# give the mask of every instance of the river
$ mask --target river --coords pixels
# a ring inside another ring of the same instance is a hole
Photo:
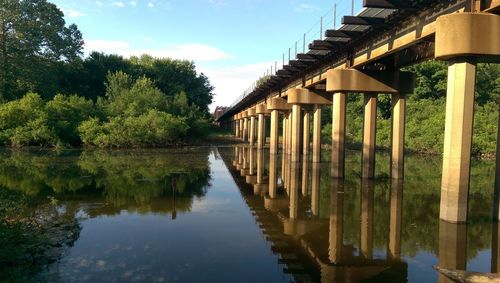
[[[45,213],[40,207],[50,205],[59,213],[74,220],[79,227],[73,241],[66,245],[55,261],[36,271],[27,270],[33,281],[52,282],[385,282],[449,282],[432,267],[438,265],[446,268],[482,272],[496,272],[500,267],[500,227],[492,220],[495,162],[473,160],[470,194],[468,223],[459,225],[439,221],[441,159],[435,156],[408,155],[405,161],[405,180],[399,182],[388,179],[390,159],[386,153],[377,153],[376,180],[361,180],[360,152],[348,151],[346,155],[346,177],[344,181],[330,179],[329,151],[323,152],[322,163],[314,164],[307,160],[294,165],[281,155],[271,158],[268,151],[259,152],[246,146],[226,146],[221,147],[188,147],[180,149],[119,151],[1,151],[0,156],[0,189],[20,192],[37,200],[29,209],[34,213]]]

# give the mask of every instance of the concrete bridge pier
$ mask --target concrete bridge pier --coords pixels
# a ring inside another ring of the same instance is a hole
[[[247,142],[248,140],[249,123],[248,119],[249,120],[247,116],[246,115],[248,113],[245,113],[245,118],[244,116],[243,123],[243,142]]]
[[[364,117],[363,136],[362,159],[362,178],[375,178],[375,161],[376,139],[376,132],[377,110],[377,94],[366,94],[364,98]]]
[[[392,123],[391,162],[391,179],[404,179],[404,154],[405,132],[406,101],[406,94],[396,93],[392,95]]]
[[[326,91],[333,93],[332,142],[332,177],[339,178],[344,178],[344,154],[345,132],[345,109],[346,104],[345,99],[346,93],[365,93],[362,162],[362,178],[375,178],[375,170],[376,130],[377,108],[377,98],[376,94],[381,93],[393,94],[394,101],[393,108],[393,134],[392,138],[393,144],[393,159],[391,171],[395,171],[394,178],[402,178],[404,146],[404,96],[399,94],[413,93],[415,76],[411,73],[398,71],[361,71],[354,69],[334,69],[327,72],[326,84]]]
[[[249,136],[249,143],[252,147],[255,143],[255,132],[256,126],[255,111],[254,109],[250,109],[249,112],[250,119]]]
[[[275,154],[270,154],[269,173],[269,196],[271,199],[275,199],[277,195],[277,184],[278,186],[277,168],[278,156]]]
[[[279,113],[281,112],[285,113],[284,116],[282,128],[283,150],[285,153],[287,141],[286,139],[287,133],[287,127],[286,112],[291,111],[291,105],[289,105],[285,99],[277,97],[268,100],[267,104],[267,108],[271,113],[270,139],[270,154],[278,154],[279,132]]]
[[[332,118],[332,147],[331,174],[332,178],[344,178],[345,148],[345,137],[346,115],[346,93],[341,92],[333,93]]]
[[[476,62],[487,62],[500,57],[500,44],[498,44],[498,38],[500,22],[500,16],[486,13],[455,13],[439,17],[436,21],[435,58],[449,61],[446,106],[446,114],[441,192],[440,218],[448,222],[459,223],[467,222],[467,215],[468,197],[470,174],[470,165],[472,141],[473,115],[476,74]]]
[[[286,124],[287,129],[286,134],[287,132],[286,145],[286,149],[285,153],[287,154],[291,154],[292,146],[292,111],[290,111],[288,112],[287,121],[287,126]]]
[[[314,104],[313,117],[313,132],[312,153],[312,162],[314,163],[321,162],[321,122],[322,106],[318,104]]]
[[[263,103],[256,106],[256,113],[258,116],[257,138],[257,140],[258,149],[263,149],[266,143],[266,116],[270,115],[271,113],[268,109],[266,104],[264,103]]]
[[[308,188],[309,182],[309,160],[308,160],[305,155],[304,158],[302,160],[302,179],[301,177],[302,183],[301,181],[302,189],[302,196],[307,196],[309,187]]]
[[[298,217],[299,188],[300,184],[300,163],[296,162],[290,162],[290,175],[289,182],[290,180],[289,193],[289,198],[290,202],[289,207],[289,218],[292,219],[297,219]]]
[[[294,122],[293,123],[294,127],[292,131],[293,132],[292,161],[299,162],[301,154],[308,157],[310,144],[310,115],[309,111],[314,105],[331,104],[331,102],[326,96],[305,88],[296,88],[287,90],[287,99],[289,104],[293,105],[292,109]],[[318,146],[315,150],[316,154],[320,154]],[[316,128],[317,134],[319,134],[319,128]],[[320,115],[321,111],[317,111],[317,115]],[[319,138],[316,142],[320,143]],[[320,117],[318,122],[321,123]],[[303,109],[305,113],[301,113]]]

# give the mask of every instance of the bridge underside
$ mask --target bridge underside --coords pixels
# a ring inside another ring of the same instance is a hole
[[[467,211],[476,69],[477,62],[499,63],[500,56],[500,0],[419,1],[417,5],[410,1],[364,0],[365,8],[360,14],[343,18],[343,25],[337,30],[326,30],[324,40],[317,40],[310,44],[308,53],[300,54],[237,103],[220,117],[219,121],[224,125],[232,127],[236,136],[253,145],[256,139],[259,150],[266,146],[265,126],[267,117],[270,117],[270,150],[272,154],[278,153],[280,136],[279,125],[282,116],[282,151],[290,156],[289,161],[292,165],[301,161],[310,154],[310,121],[313,120],[312,153],[313,162],[320,162],[321,134],[321,105],[332,105],[332,154],[331,173],[333,178],[343,178],[346,116],[346,96],[354,92],[365,96],[362,157],[363,161],[362,178],[367,179],[374,178],[377,105],[377,95],[383,93],[392,95],[392,124],[391,177],[396,180],[404,178],[404,150],[406,95],[413,93],[414,75],[400,69],[428,59],[437,59],[449,62],[448,83],[444,148],[441,205],[441,219],[451,222],[466,222]]]

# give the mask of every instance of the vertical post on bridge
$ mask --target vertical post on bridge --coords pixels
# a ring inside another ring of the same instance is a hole
[[[363,139],[362,162],[362,178],[375,178],[375,160],[376,138],[376,131],[377,109],[377,94],[365,94],[364,113],[364,118]]]
[[[312,162],[315,163],[320,162],[321,160],[320,156],[321,152],[321,116],[322,110],[321,105],[317,104],[315,106],[314,104],[313,121],[313,133],[312,154]]]
[[[345,144],[345,136],[346,114],[346,93],[339,92],[333,94],[332,122],[332,165],[331,170],[332,178],[344,178],[344,158],[345,152],[344,148]]]

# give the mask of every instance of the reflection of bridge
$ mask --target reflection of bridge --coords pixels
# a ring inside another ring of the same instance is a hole
[[[362,190],[361,234],[361,242],[359,254],[352,245],[345,245],[343,241],[343,182],[337,179],[331,183],[331,210],[329,220],[318,218],[319,174],[319,163],[314,163],[311,169],[312,177],[310,185],[307,177],[302,180],[301,176],[308,176],[308,166],[293,166],[282,168],[281,175],[283,186],[278,187],[278,175],[277,158],[272,156],[267,169],[268,176],[259,176],[266,171],[266,162],[258,162],[259,159],[264,159],[264,151],[249,147],[236,147],[231,163],[231,156],[222,155],[223,159],[236,182],[242,191],[242,195],[267,238],[272,244],[272,250],[279,255],[285,271],[293,275],[296,281],[347,282],[361,282],[362,280],[386,275],[397,281],[404,281],[407,277],[407,264],[400,261],[401,209],[402,197],[401,182],[394,180],[391,192],[391,217],[388,259],[373,258],[373,204],[374,182],[365,182]],[[299,195],[305,196],[311,189],[311,218],[305,217],[306,206]]]
[[[265,143],[265,118],[270,115],[270,149],[272,154],[278,153],[280,112],[283,118],[282,131],[283,152],[290,155],[290,162],[300,162],[302,154],[309,154],[309,127],[312,110],[313,118],[312,157],[314,162],[320,162],[321,105],[333,104],[332,137],[332,156],[331,173],[333,178],[344,178],[344,153],[346,114],[346,94],[351,93],[363,93],[365,97],[363,141],[363,164],[362,177],[368,179],[374,177],[377,93],[392,93],[392,135],[391,176],[395,179],[402,179],[404,165],[405,95],[413,91],[413,75],[399,69],[424,60],[435,58],[449,62],[447,103],[442,184],[441,219],[451,222],[465,222],[467,210],[473,115],[476,62],[497,62],[500,56],[500,0],[424,0],[420,1],[364,0],[365,9],[357,16],[344,17],[343,24],[339,29],[326,31],[325,39],[313,41],[309,46],[310,51],[299,54],[247,95],[239,101],[219,118],[219,123],[233,127],[235,135],[263,149]]]

